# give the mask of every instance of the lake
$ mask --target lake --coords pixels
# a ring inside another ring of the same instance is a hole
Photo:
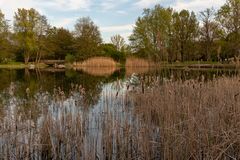
[[[161,120],[155,120],[153,112],[148,118],[135,108],[138,104],[135,95],[146,95],[157,86],[161,87],[169,83],[173,84],[192,80],[206,84],[223,77],[231,79],[239,76],[239,70],[220,70],[216,69],[208,70],[204,69],[198,70],[164,68],[156,69],[143,68],[117,69],[105,68],[100,70],[96,68],[88,68],[81,70],[59,70],[49,68],[37,70],[16,70],[0,69],[0,121],[1,125],[0,130],[0,159],[20,159],[26,157],[30,159],[136,159],[149,157],[157,159],[166,158],[167,154],[162,149],[161,137],[162,133],[160,124],[162,124]],[[143,145],[145,141],[152,141],[151,145]],[[145,132],[144,128],[148,128],[151,132]],[[150,105],[150,101],[146,106]]]

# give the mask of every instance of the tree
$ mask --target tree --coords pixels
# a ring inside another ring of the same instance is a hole
[[[116,46],[115,45],[111,43],[106,43],[108,44],[102,44],[102,46],[101,46],[103,50],[103,56],[109,57],[113,58],[116,62],[118,62],[122,64],[125,64],[126,59],[126,55],[125,52],[119,51],[118,51]]]
[[[47,21],[46,17],[39,14],[35,9],[32,8],[28,10],[26,9],[17,9],[19,10],[15,13],[14,20],[14,30],[16,34],[17,41],[21,51],[23,52],[24,60],[26,64],[28,63],[32,55],[36,54],[36,59],[40,60],[42,48],[43,48],[43,42],[42,44],[43,37],[45,34],[48,27]]]
[[[11,51],[11,47],[12,49],[10,42],[10,34],[8,21],[6,20],[4,15],[1,11],[0,9],[0,61],[2,62],[6,62],[14,57]]]
[[[214,9],[207,9],[201,12],[200,13],[200,18],[202,22],[202,26],[200,29],[200,40],[202,43],[202,47],[201,47],[204,52],[204,60],[210,60],[211,58],[211,52],[213,52],[214,46],[214,42],[219,38],[219,34],[220,32],[218,24],[214,21],[215,12]]]
[[[47,21],[47,18],[45,16],[41,15],[39,15],[39,19],[37,25],[36,23],[35,31],[37,39],[36,40],[37,46],[36,44],[37,49],[36,47],[36,53],[35,62],[38,63],[39,63],[44,53],[46,54],[47,49],[48,51],[47,46],[46,48],[48,42],[46,42],[47,38],[48,31],[50,27],[50,26]]]
[[[239,56],[240,54],[240,10],[240,0],[227,0],[226,4],[223,5],[219,10],[216,18],[217,20],[221,26],[224,33],[222,37],[225,41],[225,45],[223,46],[225,54],[224,52],[223,55],[224,53],[227,57],[234,56]]]
[[[190,54],[193,54],[194,46],[194,42],[196,39],[198,31],[198,23],[195,15],[194,12],[188,13],[190,12],[186,10],[182,10],[182,11],[178,13],[176,11],[173,15],[173,36],[174,38],[175,36],[178,47],[178,51],[180,52],[181,57],[181,61],[183,61],[187,59],[189,60],[190,58]]]
[[[3,35],[1,34],[6,34],[9,30],[9,26],[6,19],[5,20],[5,15],[3,14],[1,10],[0,11],[0,34]]]
[[[117,51],[122,52],[124,52],[125,45],[125,41],[124,38],[119,35],[115,35],[111,37],[111,41],[114,46],[116,47]]]
[[[156,60],[162,60],[166,58],[167,52],[166,48],[167,48],[169,41],[169,28],[171,23],[172,17],[172,9],[166,9],[160,6],[161,5],[157,5],[152,9],[145,9],[143,13],[143,17],[139,17],[135,24],[134,31],[133,29],[133,34],[131,35],[129,40],[130,40],[132,48],[133,48],[134,52],[141,56]]]
[[[73,36],[69,30],[63,28],[59,28],[53,27],[48,32],[48,38],[47,36],[48,45],[47,43],[48,48],[48,52],[52,53],[46,56],[50,57],[48,58],[60,59],[64,60],[67,55],[73,55],[74,53],[73,47],[74,43],[74,39]]]
[[[76,40],[75,41],[75,48],[77,52],[76,54],[76,58],[79,60],[82,60],[93,56],[101,53],[100,48],[101,50],[100,44],[101,46],[102,40],[101,35],[99,29],[89,17],[85,17],[78,19],[76,24],[75,25],[75,30],[74,32]]]

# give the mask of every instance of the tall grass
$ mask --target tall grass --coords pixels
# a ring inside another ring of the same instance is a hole
[[[239,77],[229,78],[225,77],[206,82],[203,76],[200,80],[178,81],[174,81],[174,76],[171,80],[161,79],[158,77],[144,77],[140,79],[142,84],[141,87],[135,87],[130,91],[125,91],[130,88],[126,86],[120,91],[115,89],[108,85],[104,87],[98,105],[91,109],[84,108],[82,97],[85,91],[80,85],[73,85],[69,94],[64,93],[61,88],[55,89],[53,96],[46,92],[42,92],[32,97],[31,96],[21,100],[13,99],[4,105],[11,104],[6,113],[0,120],[0,159],[148,159],[239,159],[240,147],[240,81]],[[24,116],[19,109],[23,106],[31,106]],[[144,93],[141,91],[144,86]]]
[[[125,68],[126,66],[126,75],[129,76],[133,74],[134,73],[140,74],[149,72],[155,64],[152,62],[141,58],[129,57],[128,57],[126,61]]]
[[[117,65],[117,64],[112,58],[108,57],[92,57],[94,58],[90,58],[82,62],[75,63],[74,66],[77,67],[81,67],[79,68],[84,67],[116,67]]]
[[[141,59],[143,58],[128,57],[126,61],[126,67],[148,67],[152,65],[154,63],[147,61],[149,60]]]
[[[145,94],[137,93],[139,94],[132,94],[133,100],[135,103],[135,113],[145,124],[149,124],[143,130],[147,135],[151,135],[151,132],[159,128],[160,132],[159,139],[160,137],[159,143],[154,141],[151,143],[158,143],[161,151],[161,156],[165,159],[240,159],[240,85],[240,77],[228,78],[224,77],[222,78],[207,82],[194,80],[172,82],[174,81],[166,81],[161,85],[156,85],[152,88],[146,91]],[[149,140],[145,143],[151,145]]]

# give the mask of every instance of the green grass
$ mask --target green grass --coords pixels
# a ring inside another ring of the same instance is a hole
[[[34,63],[30,63],[27,65],[22,62],[10,62],[6,63],[0,63],[0,68],[5,69],[20,69],[29,68],[31,64],[35,64]],[[39,68],[44,68],[48,66],[48,65],[41,63],[38,64],[34,67]]]
[[[193,68],[236,68],[236,64],[223,64],[219,62],[207,61],[187,61],[183,62],[178,62],[163,64],[160,66],[165,67],[171,67],[182,68],[186,67]]]
[[[176,65],[187,65],[202,64],[221,64],[219,62],[209,61],[185,61],[183,62],[175,62],[171,64]]]
[[[8,63],[0,63],[0,68],[9,69],[21,69],[26,67],[28,66],[21,62],[10,62]]]

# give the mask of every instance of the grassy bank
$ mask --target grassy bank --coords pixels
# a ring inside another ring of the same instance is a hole
[[[210,69],[214,68],[225,69],[223,68],[230,69],[239,68],[240,66],[237,64],[231,64],[233,63],[228,64],[224,64],[219,62],[205,61],[187,61],[185,62],[180,62],[168,63],[160,64],[159,66],[165,67],[180,68],[186,68],[184,67],[193,68],[203,68]]]
[[[156,63],[152,61],[149,61],[145,59],[132,57],[127,58],[125,64],[122,64],[118,63],[111,58],[107,57],[93,57],[81,62],[76,62],[72,64],[67,63],[65,64],[66,68],[74,68],[88,70],[90,70],[86,68],[92,68],[96,67],[101,68],[112,68],[125,67],[131,72],[142,72],[143,68],[146,70],[150,69],[148,68],[161,67],[179,68],[200,69],[231,69],[240,68],[240,65],[236,64],[223,64],[218,62],[204,61],[196,61],[176,62],[172,63],[162,62]],[[42,68],[49,67],[47,64],[41,63],[38,64],[30,63],[27,65],[21,62],[9,62],[11,63],[4,64],[0,64],[0,68],[13,69],[17,69],[30,68],[34,65],[35,68]]]
[[[22,62],[10,62],[5,64],[0,64],[0,68],[5,69],[17,69],[32,68],[34,65],[34,68],[44,68],[49,66],[43,63],[34,64],[34,63],[25,64]]]
[[[0,64],[0,68],[9,69],[22,69],[27,67],[28,66],[21,62],[9,62],[11,63],[4,64]]]

